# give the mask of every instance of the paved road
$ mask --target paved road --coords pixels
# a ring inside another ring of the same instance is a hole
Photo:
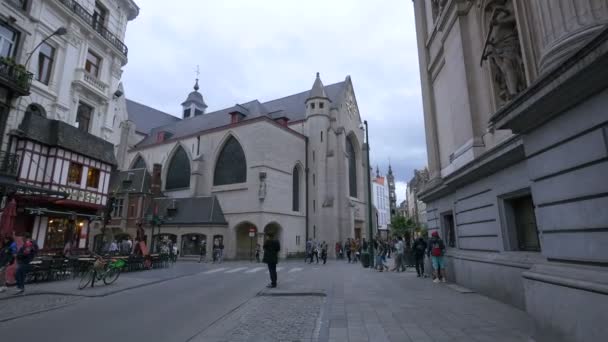
[[[10,341],[19,340],[92,341],[358,341],[527,341],[532,331],[529,317],[525,313],[477,294],[464,294],[442,284],[434,284],[428,279],[416,278],[414,273],[377,273],[358,266],[335,261],[327,265],[305,265],[302,261],[279,264],[279,289],[267,291],[268,276],[264,265],[245,263],[226,263],[219,265],[184,263],[181,267],[186,276],[97,298],[80,298],[62,304],[61,308],[0,323],[0,339]],[[44,300],[41,295],[0,301],[0,308],[8,302]],[[151,272],[124,274],[129,277],[156,278]]]

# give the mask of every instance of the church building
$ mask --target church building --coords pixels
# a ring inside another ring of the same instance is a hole
[[[207,256],[211,256],[211,244],[223,241],[225,258],[248,258],[256,243],[263,243],[264,233],[273,232],[281,242],[281,257],[294,256],[304,252],[307,238],[326,242],[331,246],[348,238],[363,237],[366,231],[366,190],[364,133],[351,79],[325,86],[317,73],[312,89],[266,102],[254,100],[209,113],[197,81],[193,90],[182,104],[182,119],[153,129],[118,161],[123,171],[135,174],[143,168],[149,176],[149,182],[153,199],[138,209],[143,214],[148,242],[171,239],[179,246],[181,256],[196,255],[205,244]],[[124,230],[133,237],[134,228],[129,225]],[[151,226],[150,217],[155,217],[156,223]]]

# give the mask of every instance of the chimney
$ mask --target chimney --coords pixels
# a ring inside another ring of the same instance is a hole
[[[152,176],[151,181],[151,192],[154,197],[157,197],[161,195],[161,181],[161,175],[162,165],[160,164],[153,164]]]

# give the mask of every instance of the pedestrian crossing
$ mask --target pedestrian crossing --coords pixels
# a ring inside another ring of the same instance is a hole
[[[241,266],[237,267],[224,267],[212,268],[201,273],[204,274],[249,274],[253,274],[261,272],[267,272],[267,267],[259,267],[261,266],[253,267],[246,267]],[[279,272],[283,272],[291,274],[302,271],[306,268],[298,267],[286,267],[280,266],[275,269]]]

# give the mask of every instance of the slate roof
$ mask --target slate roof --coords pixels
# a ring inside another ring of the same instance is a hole
[[[128,118],[135,123],[136,132],[147,135],[151,132],[153,128],[170,124],[182,120],[179,118],[174,116],[150,107],[128,99],[126,99]]]
[[[230,117],[229,113],[236,111],[245,113],[244,121],[253,119],[262,116],[267,116],[272,119],[280,117],[286,117],[291,121],[295,121],[305,119],[306,113],[305,100],[310,97],[311,91],[307,90],[296,94],[262,103],[257,100],[244,103],[206,114],[197,116],[155,128],[151,131],[165,131],[173,134],[172,138],[179,138],[203,131],[223,126],[230,124]],[[342,92],[346,84],[346,80],[341,82],[325,86],[324,91],[327,96],[333,103],[337,103],[337,98]],[[154,145],[157,142],[154,136],[150,135],[137,144],[137,148]],[[246,111],[241,108],[238,107],[245,107]]]
[[[17,132],[16,135],[50,146],[57,146],[112,165],[117,165],[114,153],[114,148],[113,144],[103,139],[81,130],[62,121],[49,119],[32,113],[26,112]]]
[[[227,225],[222,209],[216,197],[207,196],[207,197],[175,198],[154,198],[154,206],[148,210],[148,215],[152,215],[156,205],[158,209],[157,214],[164,217],[164,225],[195,224],[202,225]],[[176,208],[175,211],[168,210],[168,208]]]
[[[140,169],[133,169],[115,172],[111,176],[110,186],[109,188],[111,193],[115,193],[119,194],[124,193],[150,193],[151,179],[150,173],[144,168]]]

